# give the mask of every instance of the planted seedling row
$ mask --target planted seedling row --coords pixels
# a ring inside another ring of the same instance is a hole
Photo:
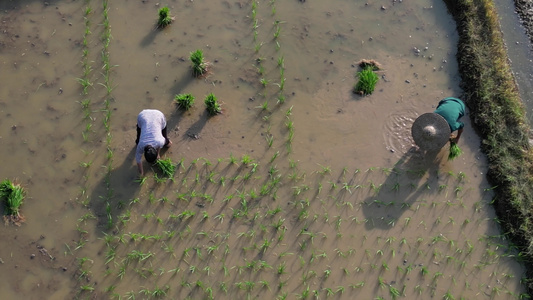
[[[145,228],[142,222],[148,222],[155,226],[157,234],[130,232],[125,229],[111,241],[109,249],[123,254],[109,253],[110,263],[118,260],[117,266],[110,274],[120,279],[128,277],[132,280],[155,280],[165,282],[176,276],[182,280],[182,285],[192,297],[202,297],[207,290],[207,295],[246,295],[259,289],[266,294],[281,296],[296,288],[299,294],[331,295],[353,289],[363,293],[366,287],[378,287],[380,291],[402,295],[416,292],[438,295],[443,278],[450,278],[430,261],[473,272],[485,270],[495,263],[495,258],[502,256],[496,253],[496,246],[480,255],[485,258],[482,263],[472,264],[467,260],[475,254],[474,241],[459,245],[457,241],[436,233],[430,240],[423,237],[417,239],[374,236],[358,237],[353,234],[353,227],[364,226],[365,222],[358,223],[343,216],[347,206],[330,206],[326,197],[322,202],[303,198],[314,190],[302,184],[304,173],[298,170],[294,163],[283,180],[285,184],[299,182],[299,193],[288,193],[290,198],[295,198],[288,206],[279,201],[276,206],[262,208],[254,202],[257,180],[241,182],[244,188],[235,191],[230,198],[210,197],[189,190],[184,184],[178,194],[186,193],[178,203],[151,195],[139,202],[147,204],[143,208],[143,220],[133,227],[131,221],[125,224],[127,228]],[[199,181],[197,186],[211,185],[215,187],[218,183],[209,174],[222,172],[223,164],[215,166],[205,159],[200,159],[190,165],[193,171],[199,166],[203,173],[197,176],[191,170],[187,182]],[[245,155],[239,160],[232,156],[226,162],[244,173],[254,162]],[[333,178],[347,176],[344,170],[340,176],[332,176],[328,167],[323,167],[314,173],[324,183]],[[426,281],[413,286],[407,280],[397,284],[390,283],[396,277],[414,276],[416,273]],[[349,282],[342,281],[334,286],[327,284],[328,278],[350,278]],[[358,245],[363,241],[363,250],[352,247],[341,247],[347,239]],[[183,295],[170,284],[165,291],[168,295]],[[311,279],[316,277],[325,282],[323,289],[313,285]],[[285,273],[288,265],[301,276],[288,277]],[[368,171],[377,178],[364,178],[376,182],[386,172],[379,173]],[[227,207],[212,214],[210,208],[225,203]],[[225,228],[230,225],[248,229],[231,232]],[[428,250],[417,251],[410,250],[427,244],[431,245]],[[197,199],[209,199],[202,208],[197,206]],[[220,281],[215,284],[204,279],[212,276]],[[340,244],[333,250],[327,250],[328,243]],[[257,165],[255,173],[269,172]],[[308,210],[306,218],[299,218],[302,210]],[[174,185],[184,180],[178,174]],[[438,207],[426,206],[420,209],[434,210]],[[161,205],[169,209],[165,213],[160,209]],[[410,260],[423,261],[422,265],[416,264]],[[216,229],[204,230],[216,224]],[[143,294],[144,287],[135,293]],[[465,226],[472,226],[473,222],[467,222]],[[487,249],[487,245],[482,244],[480,248]],[[393,188],[388,193],[397,193]],[[292,235],[287,241],[286,234]],[[153,212],[147,212],[151,206]]]

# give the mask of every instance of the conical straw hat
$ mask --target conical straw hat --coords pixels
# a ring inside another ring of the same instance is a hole
[[[449,139],[451,132],[448,122],[440,115],[436,113],[425,113],[418,117],[413,124],[411,130],[412,135],[415,142],[422,150],[437,150],[442,148],[446,144]]]

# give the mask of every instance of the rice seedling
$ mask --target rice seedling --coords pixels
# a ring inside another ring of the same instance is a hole
[[[170,15],[170,11],[168,7],[165,6],[165,7],[160,8],[158,11],[158,15],[159,17],[157,23],[157,27],[159,28],[163,28],[169,25],[173,22],[174,19],[175,18]]]
[[[90,83],[90,80],[86,78],[77,78],[77,81],[81,84],[82,88],[82,95],[87,95],[88,93],[88,89],[93,85],[91,81]]]
[[[455,298],[451,293],[449,290],[443,295],[442,299],[445,300],[455,300]]]
[[[283,68],[284,68],[284,58],[283,56],[279,56],[277,60],[277,63],[278,67]]]
[[[202,76],[203,75],[207,72],[208,66],[209,64],[205,61],[203,53],[203,51],[199,49],[196,50],[190,53],[190,60],[192,64],[192,72],[193,76],[198,77]]]
[[[206,105],[206,109],[209,115],[213,116],[214,115],[221,113],[221,108],[219,103],[217,99],[213,93],[211,93],[207,95],[204,101],[205,105]]]
[[[277,98],[277,103],[279,104],[283,104],[285,101],[285,96],[280,92]]]
[[[371,67],[366,67],[361,71],[357,73],[357,75],[359,79],[355,86],[354,87],[354,93],[357,93],[363,95],[368,95],[372,94],[375,88],[375,86],[378,81],[378,77]]]
[[[150,293],[152,297],[157,298],[165,297],[170,288],[170,286],[166,285],[164,287],[160,287],[162,288],[156,286],[152,292]]]
[[[384,279],[380,276],[378,276],[378,283],[379,287],[383,289],[384,288],[385,288],[387,284],[386,283]]]
[[[264,87],[266,87],[269,83],[270,81],[265,78],[261,78],[260,81],[261,85]]]
[[[462,154],[462,151],[458,145],[454,142],[450,142],[450,146],[449,151],[448,160],[453,160]]]
[[[84,285],[80,286],[80,291],[85,292],[85,291],[89,292],[93,292],[95,290],[94,286],[90,285]]]
[[[278,25],[277,24],[276,29],[274,33],[274,39],[278,39],[280,35],[281,31],[281,27]]]
[[[267,134],[266,133],[265,138],[267,142],[268,147],[271,148],[273,144],[274,138],[275,137],[271,134]]]
[[[195,99],[193,95],[189,93],[185,94],[180,94],[176,95],[174,99],[179,109],[188,110],[192,107],[194,103],[194,99]]]

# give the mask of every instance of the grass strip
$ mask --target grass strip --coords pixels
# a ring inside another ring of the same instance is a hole
[[[510,68],[496,10],[492,2],[488,0],[446,0],[447,8],[455,18],[459,35],[457,58],[462,81],[461,86],[464,92],[463,98],[470,109],[471,119],[482,139],[481,148],[489,160],[488,180],[494,187],[494,196],[493,203],[503,231],[519,249],[521,258],[527,270],[524,282],[529,295],[533,296],[533,152],[529,143],[530,128],[514,77]]]

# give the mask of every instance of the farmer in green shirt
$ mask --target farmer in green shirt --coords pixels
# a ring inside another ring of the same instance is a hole
[[[440,149],[449,141],[457,143],[463,131],[464,123],[459,121],[465,114],[465,105],[460,99],[449,97],[440,101],[436,109],[433,113],[427,113],[423,114],[416,119],[411,129],[412,135],[416,144],[423,150],[436,151]],[[451,133],[457,130],[457,135],[454,137],[450,137]]]
[[[457,131],[456,137],[451,138],[450,141],[457,143],[459,140],[464,128],[464,124],[458,120],[465,115],[465,105],[460,99],[449,97],[440,101],[434,113],[441,115],[448,123],[450,127],[451,132]]]

